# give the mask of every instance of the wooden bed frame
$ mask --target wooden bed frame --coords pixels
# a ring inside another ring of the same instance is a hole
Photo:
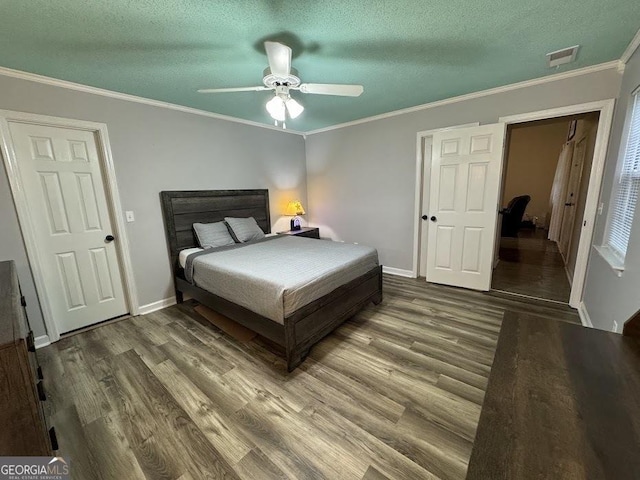
[[[161,191],[161,199],[171,262],[174,273],[175,292],[178,303],[182,302],[185,294],[285,348],[287,366],[289,373],[303,362],[311,347],[370,302],[377,304],[382,301],[382,267],[378,266],[361,276],[337,288],[328,294],[303,307],[284,319],[283,325],[191,284],[186,279],[178,261],[179,250],[198,246],[192,227],[193,223],[207,223],[221,221],[226,217],[254,217],[261,228],[267,233],[271,231],[268,190],[213,190],[209,191]]]

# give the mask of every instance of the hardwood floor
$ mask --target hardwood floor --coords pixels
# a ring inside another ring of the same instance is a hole
[[[422,280],[384,276],[385,299],[378,307],[369,306],[312,349],[310,356],[295,372],[287,375],[284,360],[259,340],[243,344],[225,335],[193,312],[194,304],[190,302],[71,336],[37,352],[42,360],[50,410],[60,444],[60,454],[71,459],[72,478],[86,480],[96,478],[122,479],[279,478],[308,479],[464,479],[504,310],[523,311],[560,320],[578,322],[572,311],[447,287],[428,285]]]
[[[493,273],[492,288],[496,290],[560,302],[568,304],[571,290],[565,269],[564,262],[556,243],[546,238],[546,231],[539,229],[534,234],[523,230],[518,238],[502,237],[499,255],[500,260]]]

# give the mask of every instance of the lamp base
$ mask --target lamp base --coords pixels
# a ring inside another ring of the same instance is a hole
[[[302,229],[301,228],[301,226],[299,217],[295,217],[291,219],[290,224],[290,230],[294,231]]]

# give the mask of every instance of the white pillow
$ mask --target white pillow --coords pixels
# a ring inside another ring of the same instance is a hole
[[[253,217],[241,218],[225,217],[225,220],[231,229],[238,242],[246,242],[260,239],[266,236]]]

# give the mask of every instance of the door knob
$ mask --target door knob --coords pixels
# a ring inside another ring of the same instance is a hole
[[[109,235],[106,236],[105,239],[106,242],[112,242],[115,238],[114,236],[109,234]]]
[[[432,222],[436,222],[437,221],[437,217],[435,216],[431,216],[430,219]]]
[[[427,220],[430,218],[426,215],[423,215],[421,216],[422,220]]]

